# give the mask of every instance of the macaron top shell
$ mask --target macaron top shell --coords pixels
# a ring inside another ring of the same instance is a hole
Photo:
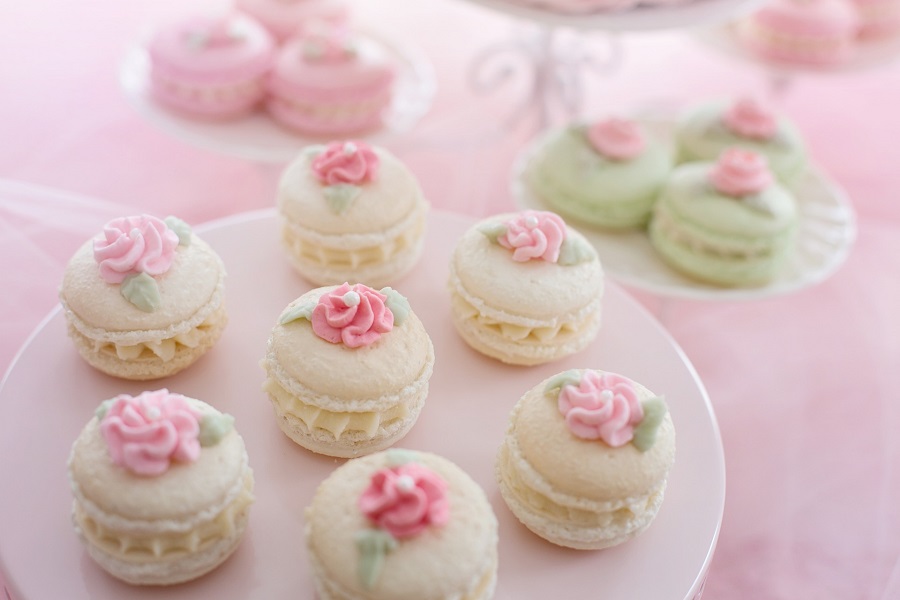
[[[349,11],[345,3],[339,0],[237,0],[236,7],[255,18],[273,34],[279,39],[283,40],[301,31],[307,24],[318,21],[325,21],[335,24],[340,24],[346,21],[349,15]]]
[[[656,489],[665,478],[674,461],[675,451],[675,431],[671,416],[667,413],[657,432],[656,441],[649,450],[642,452],[630,443],[617,447],[612,447],[599,440],[582,439],[573,435],[558,407],[556,395],[544,393],[549,378],[524,395],[513,411],[508,430],[515,439],[524,458],[557,492],[594,501],[604,502],[645,495]],[[654,397],[653,393],[636,382],[632,382],[641,401]]]
[[[194,462],[173,462],[164,474],[156,476],[142,476],[112,462],[107,444],[100,431],[100,419],[95,417],[85,427],[73,445],[69,461],[70,477],[77,496],[90,512],[91,503],[103,512],[133,521],[157,521],[161,520],[182,521],[198,517],[213,518],[243,487],[244,472],[247,466],[245,447],[241,436],[233,429],[214,445],[203,448]],[[194,406],[205,414],[218,412],[210,406],[197,400],[191,400]]]
[[[145,332],[156,337],[170,337],[176,333],[173,328],[188,322],[187,327],[196,327],[209,314],[221,304],[209,305],[215,296],[223,293],[224,267],[219,257],[204,241],[192,234],[190,246],[177,246],[173,263],[167,272],[155,277],[161,300],[160,307],[152,312],[145,312],[127,300],[122,294],[121,285],[108,283],[100,276],[98,264],[93,255],[93,239],[86,242],[71,259],[65,271],[60,296],[66,306],[81,322],[79,326],[99,331],[84,331],[94,337],[103,337],[103,333]]]
[[[420,320],[411,310],[401,324],[397,324],[397,317],[392,329],[369,346],[351,348],[342,343],[332,343],[316,335],[309,320],[301,318],[283,324],[279,323],[273,328],[269,342],[269,357],[275,360],[278,378],[287,377],[300,383],[314,392],[335,400],[358,404],[357,410],[378,410],[377,399],[386,395],[394,395],[417,380],[425,368],[431,354],[431,341]],[[337,286],[313,289],[289,304],[282,315],[305,303],[314,302]],[[282,381],[286,388],[290,389],[289,382]]]
[[[774,183],[764,190],[752,196],[738,198],[724,195],[718,192],[708,180],[714,163],[689,163],[674,169],[660,200],[672,213],[707,230],[737,238],[763,238],[776,235],[794,226],[798,216],[797,204],[792,194],[778,183]]]
[[[390,450],[349,461],[332,473],[319,487],[307,512],[308,544],[323,568],[325,576],[354,597],[399,600],[444,600],[448,598],[460,598],[463,591],[473,594],[490,566],[488,562],[496,544],[496,519],[483,491],[465,472],[448,460],[430,453],[409,451],[417,462],[437,473],[447,484],[449,517],[444,525],[429,527],[414,537],[400,539],[394,549],[386,554],[379,578],[372,589],[364,589],[357,575],[359,556],[355,539],[357,533],[373,526],[356,504],[376,471],[389,466]]]
[[[352,36],[347,39],[348,46],[346,59],[340,60],[322,60],[317,54],[319,40],[305,37],[297,37],[286,43],[279,53],[270,76],[269,87],[273,93],[288,96],[310,90],[321,93],[330,92],[339,100],[341,94],[389,87],[394,78],[396,69],[385,48],[374,40],[359,36]]]
[[[475,225],[462,236],[453,254],[452,267],[461,284],[472,296],[482,299],[493,309],[538,320],[553,316],[574,313],[600,298],[603,291],[603,271],[595,251],[581,234],[567,226],[567,237],[578,239],[591,253],[591,259],[571,266],[542,260],[514,261],[510,250],[490,240],[480,229],[483,225],[499,224],[516,217],[516,212],[493,216]]]
[[[281,214],[289,221],[322,234],[336,235],[381,233],[402,222],[424,201],[418,182],[409,170],[393,155],[381,148],[373,148],[380,161],[377,178],[360,185],[361,193],[345,211],[339,213],[331,207],[325,197],[325,185],[314,175],[311,165],[316,156],[324,150],[324,146],[310,146],[285,170],[280,182],[277,202]]]
[[[233,14],[226,16],[198,16],[166,25],[157,30],[148,46],[152,67],[160,75],[172,80],[184,80],[197,85],[212,85],[237,83],[260,76],[270,68],[274,56],[275,46],[273,38],[263,27],[253,20],[240,14]]]

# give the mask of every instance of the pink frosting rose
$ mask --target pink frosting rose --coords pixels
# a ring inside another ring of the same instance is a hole
[[[598,122],[588,129],[588,138],[593,148],[602,155],[612,160],[623,161],[637,157],[643,152],[645,145],[645,140],[640,128],[637,124],[631,121],[613,118]]]
[[[564,385],[558,395],[558,406],[570,431],[579,438],[593,440],[600,439],[612,447],[620,447],[631,441],[634,435],[634,428],[643,420],[643,410],[633,383],[625,377],[610,373],[599,374],[593,371],[586,371],[577,387],[573,385]]]
[[[139,475],[151,476],[163,474],[170,467],[170,461],[192,462],[198,458],[201,446],[198,439],[200,413],[192,407],[184,396],[170,393],[165,389],[154,391],[147,391],[135,397],[123,394],[116,397],[100,422],[100,431],[107,444],[112,461]]]
[[[516,217],[506,222],[507,232],[497,237],[497,242],[504,247],[513,250],[513,260],[523,262],[533,259],[540,259],[554,263],[558,261],[561,246],[566,236],[566,226],[562,218],[554,213],[546,211],[525,211]]]
[[[347,184],[360,184],[372,181],[377,178],[380,161],[377,155],[369,145],[361,141],[346,141],[344,142],[331,142],[313,161],[311,167],[313,172],[320,182],[326,185]]]
[[[408,463],[397,467],[379,469],[371,478],[370,485],[359,498],[358,505],[361,511],[380,528],[386,530],[395,538],[404,538],[419,534],[428,526],[442,526],[449,520],[449,504],[446,496],[447,484],[441,477],[423,465],[416,463]]]
[[[744,98],[735,102],[723,116],[723,121],[727,128],[736,134],[749,139],[766,140],[771,138],[776,134],[778,127],[777,119],[772,111],[764,105],[751,98]]]
[[[314,27],[310,28],[304,37],[303,48],[303,54],[305,59],[311,62],[333,64],[345,62],[353,58],[356,54],[351,36],[346,28],[329,26],[323,23],[317,23]]]
[[[772,184],[773,178],[764,156],[751,151],[731,147],[723,152],[710,172],[709,179],[717,191],[728,196],[738,197],[755,194],[764,190]]]
[[[102,235],[94,239],[93,246],[94,259],[99,263],[100,275],[107,283],[120,284],[127,276],[143,273],[153,276],[164,274],[171,267],[179,241],[177,234],[168,227],[164,221],[147,215],[116,218],[105,225]]]
[[[347,282],[335,289],[322,295],[314,309],[310,318],[313,330],[320,338],[332,343],[343,343],[347,346],[353,348],[370,345],[379,339],[381,335],[392,330],[394,321],[393,313],[385,306],[387,296],[362,284],[357,284],[351,287]]]

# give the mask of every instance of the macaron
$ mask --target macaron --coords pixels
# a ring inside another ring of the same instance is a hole
[[[851,3],[845,0],[769,0],[760,8],[738,22],[736,28],[737,37],[751,53],[766,61],[791,65],[819,67],[831,67],[851,60],[857,50],[856,39],[859,28],[859,17]]]
[[[387,151],[357,140],[335,142],[307,147],[284,171],[279,184],[277,202],[282,230],[282,241],[291,264],[305,278],[317,285],[339,284],[345,281],[362,282],[378,287],[398,280],[415,266],[422,253],[428,204],[415,177],[404,164]]]
[[[102,232],[79,248],[67,265],[59,294],[70,335],[80,354],[90,365],[107,374],[131,380],[155,379],[171,375],[191,365],[211,348],[221,336],[227,321],[224,299],[225,266],[213,249],[193,233],[188,225],[174,216],[162,220],[147,214],[114,219],[105,225]]]
[[[687,163],[676,168],[656,205],[649,229],[651,243],[661,258],[672,267],[698,280],[724,286],[744,286],[763,285],[776,277],[793,251],[793,244],[798,222],[798,207],[792,193],[774,180],[762,155],[739,149],[731,149],[724,152],[716,163]]]
[[[359,598],[370,600],[486,600],[493,596],[498,563],[498,523],[484,492],[461,468],[445,458],[425,452],[393,449],[344,463],[320,484],[305,514],[305,537],[316,590],[320,600]]]
[[[675,459],[675,429],[664,400],[636,382],[618,374],[590,369],[576,369],[561,373],[542,382],[524,394],[512,410],[507,430],[496,461],[496,473],[502,497],[513,514],[530,530],[553,544],[583,550],[611,547],[632,539],[648,528],[662,506],[668,475]]]
[[[265,78],[275,57],[274,40],[266,30],[251,18],[237,14],[221,16],[198,16],[185,19],[160,27],[154,34],[147,47],[150,65],[150,94],[162,105],[191,116],[216,119],[235,118],[249,113],[259,105],[265,94]]]
[[[430,338],[404,296],[390,288],[376,290],[362,284],[345,284],[311,290],[288,305],[271,331],[262,365],[266,373],[263,389],[268,394],[281,430],[294,442],[316,453],[339,457],[354,457],[385,449],[406,435],[417,419],[425,401],[434,364],[434,349]]]
[[[786,116],[779,114],[764,103],[751,98],[741,98],[729,103],[718,102],[705,104],[686,113],[677,123],[675,134],[680,162],[703,161],[714,161],[728,148],[739,147],[764,155],[771,170],[780,181],[789,182],[795,179],[806,170],[808,159],[804,141],[798,129]]]
[[[474,225],[459,240],[451,259],[449,283],[452,320],[462,339],[476,351],[506,363],[524,365],[533,365],[557,360],[582,350],[598,335],[601,322],[602,297],[604,286],[603,270],[595,250],[580,233],[567,226],[561,217],[549,211],[524,211],[493,216]]]
[[[142,585],[170,585],[195,579],[216,568],[235,551],[247,526],[253,495],[253,475],[242,438],[234,428],[234,419],[203,402],[161,389],[132,396],[122,394],[102,403],[74,443],[68,463],[68,474],[73,494],[72,523],[89,556],[109,574],[128,583]]]
[[[587,124],[573,125],[552,133],[540,147],[526,168],[525,177],[530,188],[547,206],[565,217],[587,225],[609,228],[632,228],[646,225],[654,202],[672,167],[672,153],[668,146],[649,134],[643,126],[635,121],[610,118]]]
[[[326,138],[370,132],[381,127],[392,101],[397,68],[387,49],[378,41],[355,33],[345,28],[317,28],[303,33],[287,42],[280,50],[267,81],[268,95],[266,107],[276,122],[299,133]]]
[[[240,11],[254,18],[269,31],[276,40],[280,43],[322,21],[334,25],[344,25],[349,17],[349,10],[345,2],[338,0],[236,0],[235,6]]]

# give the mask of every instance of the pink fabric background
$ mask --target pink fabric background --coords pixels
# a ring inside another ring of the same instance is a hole
[[[900,358],[900,206],[895,199],[900,182],[894,151],[900,127],[900,61],[852,74],[799,76],[778,100],[807,136],[814,158],[848,191],[859,217],[859,239],[846,265],[829,281],[794,295],[747,303],[687,302],[635,295],[661,318],[693,361],[715,405],[725,445],[728,477],[725,519],[703,598],[750,600],[840,599],[883,600],[900,598],[900,402],[895,374]],[[56,287],[69,254],[108,218],[134,212],[175,213],[192,223],[272,205],[280,165],[260,165],[195,148],[156,129],[130,108],[117,85],[116,70],[125,49],[148,27],[165,16],[227,2],[94,0],[86,4],[60,0],[0,1],[0,196],[0,366],[8,365],[30,331],[56,303]],[[513,207],[506,182],[513,157],[535,131],[533,123],[520,122],[510,130],[497,125],[526,91],[522,79],[487,96],[472,93],[466,71],[478,51],[510,35],[513,21],[457,0],[382,0],[357,3],[359,21],[420,46],[436,65],[440,88],[432,110],[417,129],[389,145],[418,175],[434,206],[479,216]],[[699,100],[767,90],[766,70],[715,53],[683,31],[624,35],[624,61],[612,75],[591,77],[587,106],[595,115],[661,105],[678,108]],[[604,35],[591,35],[594,51],[604,53]],[[71,195],[44,194],[36,186],[69,190]]]

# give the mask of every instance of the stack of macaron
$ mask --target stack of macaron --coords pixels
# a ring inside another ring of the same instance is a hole
[[[730,102],[711,102],[693,108],[677,120],[671,133],[635,120],[608,119],[576,124],[552,131],[536,143],[519,178],[531,203],[555,209],[578,225],[613,237],[617,231],[648,230],[653,247],[665,262],[691,277],[719,286],[751,286],[765,284],[777,276],[791,251],[799,211],[790,188],[808,169],[807,151],[800,133],[790,120],[753,98],[740,98]]]
[[[231,13],[183,18],[158,28],[148,43],[149,71],[149,93],[162,105],[187,116],[209,119],[231,119],[244,116],[263,107],[276,122],[293,131],[312,136],[328,136],[371,131],[382,126],[392,103],[397,64],[383,44],[354,30],[349,24],[347,7],[337,0],[239,0]]]
[[[866,44],[900,34],[900,0],[768,0],[763,6],[737,22],[734,29],[737,38],[755,57],[777,64],[819,68],[832,68],[850,62]]]

